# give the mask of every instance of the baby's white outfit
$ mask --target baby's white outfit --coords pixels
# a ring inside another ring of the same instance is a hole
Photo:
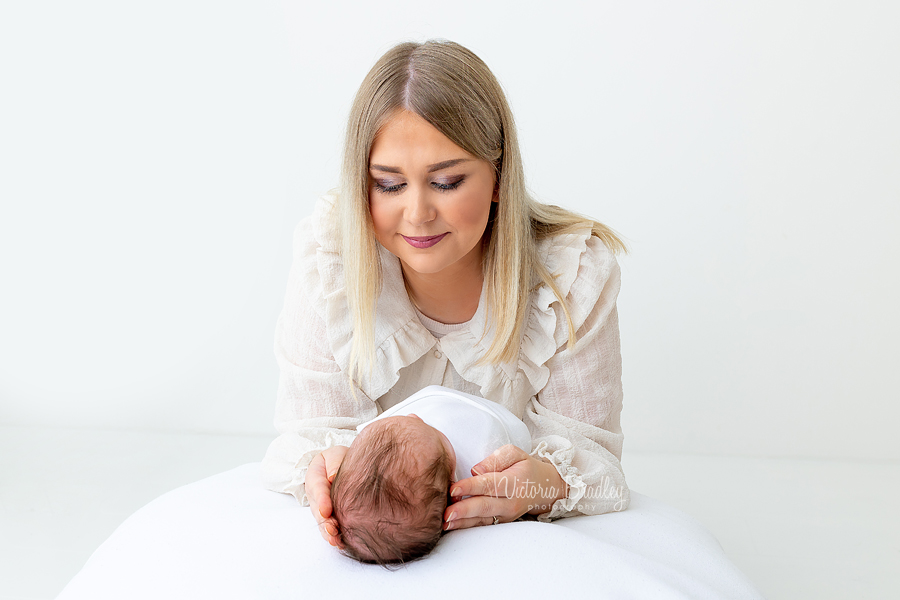
[[[498,404],[473,395],[432,384],[381,413],[378,417],[358,426],[356,432],[360,432],[370,423],[388,417],[415,414],[427,424],[442,432],[449,440],[456,454],[455,482],[472,476],[471,469],[501,446],[513,444],[527,453],[531,452],[532,441],[527,426],[511,412]]]

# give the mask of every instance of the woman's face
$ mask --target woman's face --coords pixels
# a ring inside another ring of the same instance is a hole
[[[421,117],[412,112],[401,110],[382,128],[373,143],[369,163],[369,204],[377,240],[403,263],[404,271],[411,270],[419,274],[453,274],[481,272],[482,240],[488,220],[492,200],[496,202],[494,171],[490,164],[467,153]]]

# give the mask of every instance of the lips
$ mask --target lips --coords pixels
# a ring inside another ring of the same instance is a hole
[[[448,233],[438,235],[419,237],[401,236],[412,246],[418,248],[427,248],[433,246],[442,240]]]

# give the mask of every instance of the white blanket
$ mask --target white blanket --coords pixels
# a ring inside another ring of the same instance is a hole
[[[619,513],[563,519],[552,523],[519,522],[448,532],[432,554],[393,573],[377,566],[359,564],[340,555],[321,538],[308,508],[302,508],[293,497],[265,490],[259,480],[259,463],[251,463],[175,490],[156,499],[127,519],[97,551],[57,600],[217,599],[224,600],[356,597],[367,599],[424,597],[449,598],[525,598],[762,599],[747,578],[728,560],[717,540],[693,518],[661,502],[632,491],[630,508]]]

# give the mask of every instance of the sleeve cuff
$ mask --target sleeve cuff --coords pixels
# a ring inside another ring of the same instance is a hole
[[[305,489],[305,481],[309,465],[318,454],[331,447],[338,445],[350,445],[352,438],[348,440],[345,436],[330,431],[326,433],[322,443],[301,453],[298,458],[285,465],[283,460],[269,460],[269,454],[263,462],[262,470],[264,479],[268,480],[266,485],[271,490],[292,495],[297,499],[301,506],[308,507],[309,501]]]
[[[555,466],[562,479],[568,486],[568,492],[567,497],[556,501],[549,512],[538,515],[537,520],[547,522],[564,516],[573,511],[581,498],[585,495],[586,487],[582,476],[575,467],[571,465],[575,450],[572,444],[552,452],[548,451],[549,446],[546,441],[541,441],[530,454],[548,461]]]

